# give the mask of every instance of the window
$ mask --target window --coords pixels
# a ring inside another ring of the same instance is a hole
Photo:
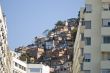
[[[110,9],[110,3],[103,3],[103,10],[105,11],[109,11]]]
[[[89,37],[85,37],[85,45],[91,45],[91,38]]]
[[[63,71],[63,68],[61,68],[60,71]]]
[[[91,73],[91,71],[89,70],[84,70],[84,73]]]
[[[85,29],[91,29],[91,21],[84,21],[85,27]]]
[[[4,43],[0,42],[0,46],[2,46],[2,44]]]
[[[82,22],[82,26],[86,25],[84,23],[84,19]]]
[[[26,71],[26,67],[25,66],[23,70]]]
[[[1,31],[3,31],[3,27],[1,27]]]
[[[84,33],[81,33],[81,40],[84,41]]]
[[[92,11],[92,5],[91,4],[87,4],[85,5],[86,11],[86,13],[91,13]]]
[[[84,70],[84,73],[91,73],[91,71],[89,70]]]
[[[19,64],[15,62],[15,66],[17,67],[18,65]]]
[[[65,71],[68,69],[64,68],[64,72]]]
[[[103,52],[102,55],[102,60],[109,60],[110,62],[110,53],[109,52],[107,53],[108,52]]]
[[[30,72],[40,72],[41,70],[41,68],[30,68]]]
[[[80,64],[81,71],[83,71],[83,63]]]
[[[103,69],[102,68],[101,73],[110,73],[110,69]]]
[[[109,11],[110,9],[110,3],[109,5]]]
[[[103,3],[103,9],[104,11],[108,11],[109,9],[109,5],[107,3]]]
[[[106,43],[110,43],[110,36],[103,36],[103,43],[108,44]]]
[[[3,32],[2,35],[3,39],[6,39],[5,34]]]
[[[2,23],[2,20],[0,18],[0,23]]]
[[[102,22],[102,26],[105,27],[110,27],[110,19],[103,19]]]
[[[0,57],[0,61],[2,61],[2,57]]]
[[[19,68],[22,69],[22,67],[19,63]]]
[[[84,62],[90,62],[91,60],[91,54],[89,53],[85,53],[84,56]]]

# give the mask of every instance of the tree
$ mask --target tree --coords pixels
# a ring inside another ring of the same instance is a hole
[[[71,32],[73,43],[75,40],[77,32],[77,28],[75,27]]]
[[[58,21],[55,25],[57,29],[58,30],[64,27],[65,25],[63,21]]]
[[[55,25],[58,26],[64,26],[64,22],[59,20]]]
[[[25,59],[29,60],[29,55],[27,53],[23,53],[20,57],[20,60],[25,61],[27,60]]]

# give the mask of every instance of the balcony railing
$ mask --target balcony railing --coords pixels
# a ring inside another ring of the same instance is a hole
[[[110,2],[110,0],[100,0],[103,2]]]
[[[101,44],[101,52],[110,52],[110,44]]]
[[[110,69],[110,60],[104,60],[102,61],[101,62],[101,69]]]

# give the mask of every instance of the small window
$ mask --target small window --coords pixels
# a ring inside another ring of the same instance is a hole
[[[91,38],[89,37],[85,37],[85,45],[91,45]]]
[[[83,63],[80,64],[81,71],[83,71]]]
[[[63,71],[63,68],[61,68],[61,71]]]
[[[110,9],[110,3],[109,5],[109,11]]]
[[[2,23],[2,20],[0,18],[0,23]]]
[[[2,61],[2,57],[0,57],[0,61]]]
[[[15,62],[15,66],[18,67],[18,63]]]
[[[1,31],[3,31],[3,27],[2,26]]]
[[[110,26],[110,22],[108,22],[108,26]]]
[[[82,22],[82,26],[86,25],[85,24],[83,20]]]
[[[91,29],[91,21],[86,21],[84,22],[85,26],[85,29]]]
[[[106,43],[104,44],[109,43],[110,43],[110,36],[103,36],[103,43]]]
[[[64,68],[64,72],[65,71],[68,69]]]
[[[109,11],[110,9],[110,4],[108,3],[103,3],[103,10],[105,11]]]
[[[102,68],[101,73],[110,73],[110,69],[103,69]]]
[[[109,9],[109,4],[105,3],[103,3],[102,7],[103,5],[103,10],[106,11],[110,10]]]
[[[81,33],[81,40],[84,41],[84,33]]]
[[[89,70],[84,70],[84,73],[91,73],[91,71]]]
[[[104,53],[106,52],[102,53],[102,60],[110,60],[110,53],[106,53],[108,52]]]
[[[84,62],[90,62],[91,60],[91,54],[89,53],[85,53],[84,56]]]
[[[30,72],[40,72],[41,70],[41,68],[30,68]]]
[[[2,46],[2,44],[4,43],[0,42],[0,46]]]
[[[87,4],[85,5],[86,11],[86,13],[91,13],[92,11],[92,5],[91,4]]]
[[[19,63],[19,68],[22,69],[22,67]]]
[[[102,26],[105,27],[110,27],[110,19],[103,19],[102,22]]]

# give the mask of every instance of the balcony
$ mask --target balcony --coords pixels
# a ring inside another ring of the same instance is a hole
[[[85,33],[84,32],[85,27],[83,26],[81,26],[80,31],[81,33]]]
[[[79,63],[83,63],[84,56],[80,56],[79,59]]]
[[[91,63],[89,62],[84,62],[83,67],[84,70],[90,70],[91,68]]]
[[[103,2],[110,2],[110,0],[100,0]]]
[[[101,44],[101,52],[110,52],[110,44]]]
[[[101,61],[101,69],[110,69],[110,60],[103,60],[105,61]]]
[[[81,40],[80,44],[80,48],[84,48],[84,44],[85,45],[83,40],[82,42]]]
[[[80,71],[80,73],[86,73],[84,71]]]
[[[110,18],[110,10],[106,11],[103,10],[102,13],[102,18],[105,19],[103,18],[107,19]],[[107,0],[103,0],[105,1]],[[110,3],[110,0],[109,1]]]
[[[101,30],[101,35],[110,35],[110,27],[102,27]]]

